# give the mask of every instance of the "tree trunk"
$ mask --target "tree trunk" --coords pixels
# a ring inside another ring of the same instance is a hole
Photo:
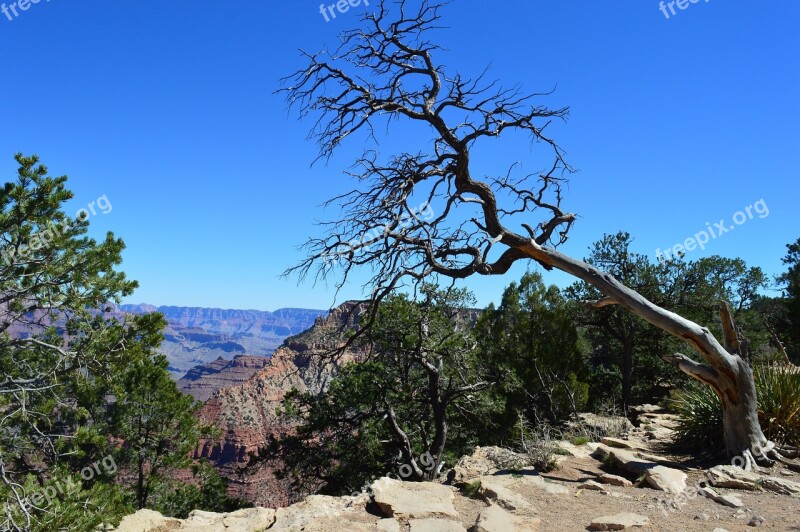
[[[630,408],[632,399],[632,384],[633,362],[633,344],[630,338],[626,337],[623,344],[622,378],[622,389],[623,395],[622,399],[623,403],[623,411],[626,416],[629,408]]]
[[[448,428],[446,418],[446,412],[447,404],[440,400],[433,404],[433,408],[435,427],[435,435],[430,450],[431,459],[430,464],[426,464],[426,471],[425,480],[431,480],[436,477],[444,450],[447,438]]]
[[[743,465],[747,465],[748,460],[753,459],[760,461],[763,457],[767,441],[761,429],[758,417],[757,400],[754,379],[752,370],[744,359],[739,359],[739,372],[732,384],[727,380],[723,380],[717,383],[710,384],[720,398],[723,410],[724,439],[728,457],[742,457],[745,461]]]
[[[755,383],[752,370],[741,355],[741,348],[727,304],[721,303],[720,310],[723,332],[724,346],[714,337],[708,329],[656,305],[637,292],[625,286],[612,276],[583,261],[577,260],[551,248],[542,247],[531,239],[516,249],[547,267],[553,267],[570,274],[592,285],[607,297],[594,305],[598,307],[618,304],[653,325],[693,345],[704,359],[705,364],[698,363],[681,354],[663,357],[668,361],[692,377],[711,386],[720,398],[723,410],[724,426],[724,441],[729,458],[741,457],[744,461],[741,465],[747,469],[758,463],[769,465],[773,463],[765,453],[775,445],[767,440],[761,429],[758,417]]]
[[[144,486],[144,460],[140,457],[138,460],[138,468],[137,491],[137,497],[138,509],[142,509],[145,507],[146,501]]]

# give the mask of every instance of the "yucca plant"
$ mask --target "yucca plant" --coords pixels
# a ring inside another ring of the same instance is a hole
[[[780,444],[796,446],[800,443],[800,371],[786,366],[763,365],[754,367],[754,377],[758,397],[759,419],[764,433],[770,440]],[[692,381],[683,388],[673,391],[668,401],[668,407],[678,415],[678,421],[676,443],[686,449],[704,449],[712,452],[723,449],[723,442],[721,438],[723,422],[721,403],[711,387]]]
[[[723,414],[720,400],[711,388],[692,380],[686,386],[672,392],[668,401],[668,408],[674,411],[678,416],[675,442],[679,447],[691,450],[705,449],[713,452],[722,449],[724,445],[720,437],[723,429]]]
[[[762,366],[754,369],[759,405],[759,420],[766,436],[774,442],[791,446],[797,446],[800,442],[800,371],[796,368],[791,368],[784,366]]]

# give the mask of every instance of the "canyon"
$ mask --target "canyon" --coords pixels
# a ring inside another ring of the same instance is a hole
[[[316,319],[327,314],[325,310],[286,308],[271,312],[267,311],[170,306],[156,306],[145,304],[126,304],[119,307],[120,312],[139,314],[158,312],[163,314],[168,323],[160,350],[167,357],[171,374],[177,380],[196,367],[222,359],[231,360],[241,355],[268,357],[289,337],[300,333],[311,327]],[[218,367],[213,365],[206,372],[212,372]],[[253,361],[248,361],[246,365],[252,366]],[[204,370],[198,369],[195,375]]]
[[[356,327],[364,310],[363,306],[349,301],[331,311],[325,318],[318,317],[310,328],[300,334],[287,338],[262,368],[241,384],[223,387],[212,393],[199,412],[199,416],[204,423],[212,424],[221,429],[222,435],[218,440],[202,442],[194,454],[195,459],[207,458],[229,482],[229,494],[266,507],[283,507],[299,501],[299,495],[293,491],[288,480],[279,478],[280,462],[270,459],[252,460],[253,456],[264,450],[272,437],[279,437],[292,431],[295,422],[277,413],[286,393],[293,389],[303,392],[319,393],[325,390],[342,365],[364,354],[350,349],[331,358],[332,351],[343,345],[345,334]],[[223,367],[223,360],[214,365],[222,368],[216,375],[233,375],[234,369]],[[187,387],[189,374],[181,381]],[[199,374],[204,370],[196,369],[191,374]]]

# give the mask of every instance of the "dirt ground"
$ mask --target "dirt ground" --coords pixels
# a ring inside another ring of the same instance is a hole
[[[538,487],[522,483],[515,485],[515,490],[533,505],[537,516],[541,521],[540,530],[550,532],[589,530],[590,522],[599,517],[629,512],[649,517],[649,525],[629,530],[656,531],[695,531],[712,532],[718,528],[733,532],[760,529],[787,531],[800,531],[800,498],[763,491],[717,490],[722,494],[731,494],[740,499],[744,506],[738,509],[725,506],[698,494],[695,488],[706,478],[703,470],[719,463],[700,463],[693,456],[672,454],[670,444],[674,418],[668,414],[644,414],[647,430],[636,429],[626,438],[635,448],[648,454],[677,465],[688,475],[686,496],[677,498],[649,487],[621,471],[612,469],[590,455],[590,450],[577,448],[576,456],[565,457],[557,470],[541,475],[545,479],[565,485],[570,491],[569,495],[550,494]],[[631,487],[603,486],[607,493],[579,488],[582,483],[596,479],[604,472],[626,477],[635,484]],[[457,497],[456,506],[463,518],[462,522],[467,530],[475,524],[475,519],[486,502],[461,496]],[[800,483],[800,474],[777,466],[760,473]]]
[[[571,495],[552,495],[532,486],[518,489],[519,493],[533,505],[541,522],[539,529],[548,532],[586,531],[594,518],[624,512],[630,512],[648,517],[650,521],[648,526],[631,530],[654,531],[697,531],[712,532],[717,527],[733,532],[755,530],[748,524],[755,515],[764,519],[759,529],[787,531],[800,531],[800,499],[764,492],[753,492],[734,490],[721,490],[725,493],[732,493],[744,503],[744,508],[736,509],[727,507],[701,496],[679,501],[677,507],[668,512],[658,500],[669,499],[665,493],[646,487],[630,487],[604,486],[610,494],[577,488],[580,484],[601,474],[601,463],[591,458],[570,458],[565,461],[559,470],[543,476],[567,485],[572,491]],[[474,525],[480,510],[488,505],[480,500],[459,496],[455,505],[462,517],[462,524],[468,529]],[[700,471],[689,472],[689,485],[693,486],[704,478]],[[784,476],[784,478],[800,482],[800,475]]]

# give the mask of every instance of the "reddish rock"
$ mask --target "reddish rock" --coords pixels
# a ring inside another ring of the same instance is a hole
[[[238,355],[231,360],[221,357],[207,364],[199,365],[192,369],[182,378],[177,383],[179,389],[185,393],[192,395],[196,400],[207,401],[215,391],[241,385],[269,364],[269,358],[261,356]]]
[[[251,453],[256,453],[265,446],[271,437],[284,435],[293,431],[293,425],[275,414],[287,392],[294,388],[304,392],[318,393],[324,390],[342,365],[358,357],[357,353],[347,353],[334,362],[323,356],[330,352],[331,347],[341,345],[344,332],[356,326],[363,307],[346,302],[323,319],[318,319],[309,330],[295,337],[287,339],[283,347],[278,348],[263,368],[242,384],[221,389],[213,393],[203,406],[199,414],[202,421],[219,427],[223,434],[221,440],[202,442],[195,454],[195,458],[208,458],[229,482],[229,494],[246,499],[258,506],[274,508],[287,506],[302,498],[291,490],[288,480],[276,479],[274,472],[282,466],[277,462],[264,462],[255,467],[245,469],[249,462]]]

